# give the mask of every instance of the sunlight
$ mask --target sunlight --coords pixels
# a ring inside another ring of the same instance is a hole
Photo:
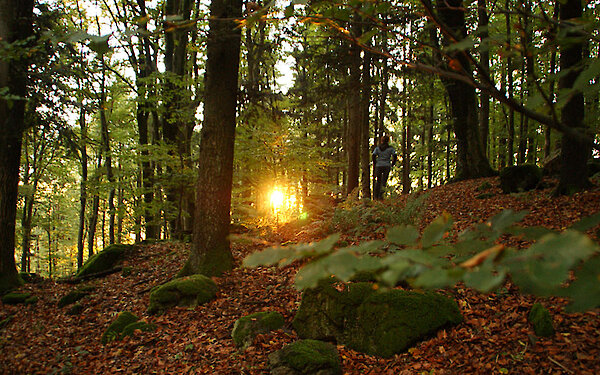
[[[270,197],[270,201],[271,205],[275,211],[276,211],[280,210],[284,202],[284,194],[277,188],[275,188],[271,193]]]

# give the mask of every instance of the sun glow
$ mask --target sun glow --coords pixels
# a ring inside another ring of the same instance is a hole
[[[277,189],[274,189],[271,193],[270,197],[270,201],[271,205],[275,211],[277,211],[281,209],[283,205],[284,201],[284,193]]]

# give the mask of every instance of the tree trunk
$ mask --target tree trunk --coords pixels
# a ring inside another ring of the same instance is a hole
[[[490,36],[487,30],[489,19],[487,9],[486,0],[478,0],[478,26],[480,30],[480,64],[487,75],[489,71],[489,44],[486,39]],[[480,95],[480,103],[481,107],[479,113],[479,125],[480,129],[482,146],[485,154],[489,156],[488,149],[489,123],[490,109],[490,95],[482,91]]]
[[[457,142],[457,163],[456,180],[461,180],[490,176],[495,173],[491,168],[482,146],[479,128],[477,99],[474,87],[458,80],[441,79],[448,93],[453,121],[453,127]],[[440,18],[454,35],[460,40],[466,37],[465,11],[462,0],[437,0],[439,14]],[[469,75],[471,74],[471,66],[469,60],[462,51],[449,53],[450,60],[449,64],[453,69],[457,69]],[[450,44],[449,36],[445,36],[445,44]]]
[[[507,144],[507,165],[510,166],[514,165],[514,111],[511,106],[509,109],[508,129]],[[509,99],[513,100],[513,82],[514,84],[512,60],[510,53],[507,59],[507,88]],[[505,4],[506,8],[505,22],[506,28],[507,48],[512,54],[511,47],[511,32],[510,9],[509,11],[510,4],[510,0],[506,0]]]
[[[87,240],[88,244],[88,258],[94,254],[95,236],[98,219],[98,215],[100,199],[97,191],[95,191],[93,195],[92,202],[92,207],[90,213],[88,227],[88,236]],[[96,176],[95,177],[94,182],[96,186],[99,184],[99,171],[102,166],[102,156],[99,152],[98,156]]]
[[[0,99],[0,294],[19,286],[21,282],[17,272],[14,256],[15,242],[15,226],[18,192],[19,170],[22,142],[22,137],[25,127],[24,121],[25,99],[7,100],[3,95]],[[0,0],[0,39],[4,43],[12,43],[19,40],[23,40],[30,36],[32,31],[33,0]],[[26,98],[28,61],[4,58],[0,60],[0,87],[7,88],[9,93],[20,98]]]
[[[100,91],[99,111],[100,117],[102,150],[104,155],[106,176],[110,187],[108,199],[109,221],[109,226],[108,230],[109,234],[109,244],[115,244],[115,213],[114,198],[115,194],[114,177],[112,166],[112,160],[110,142],[110,137],[108,125],[108,121],[106,117],[106,68],[104,58],[102,59],[102,75]]]
[[[360,47],[354,42],[350,48],[350,59],[348,89],[348,115],[349,113],[347,135],[345,140],[346,147],[347,163],[346,194],[349,195],[353,190],[359,186],[360,150],[361,116],[360,97],[361,79],[360,64],[361,66]],[[355,23],[354,27],[355,31],[355,35],[360,35],[360,26]]]
[[[85,216],[87,201],[87,185],[88,171],[87,140],[87,126],[85,117],[86,111],[84,105],[81,103],[80,110],[80,116],[79,120],[81,132],[80,149],[81,175],[80,190],[79,225],[78,223],[77,258],[77,265],[78,269],[83,266],[83,262],[85,242]]]
[[[186,275],[200,273],[207,275],[218,275],[232,268],[233,258],[230,247],[229,234],[235,133],[241,34],[234,20],[241,17],[242,0],[212,0],[210,10],[211,14],[207,47],[206,80],[205,87],[204,116],[199,155],[200,164],[196,190],[196,200],[193,239],[190,255],[179,275]]]
[[[363,198],[371,198],[371,191],[370,187],[371,177],[371,151],[369,146],[370,126],[370,110],[371,88],[371,75],[370,71],[371,67],[372,57],[371,53],[365,51],[364,55],[363,66],[362,99],[361,107],[362,111],[361,142],[360,148],[361,158],[361,190]]]
[[[561,166],[559,184],[554,194],[563,195],[569,195],[587,188],[592,185],[588,178],[587,161],[591,154],[589,145],[563,133],[561,145]],[[559,89],[571,89],[580,72],[580,69],[573,69],[582,62],[583,43],[576,38],[580,34],[576,31],[568,30],[569,27],[575,27],[569,23],[582,17],[582,0],[569,0],[560,4],[560,16],[561,24],[567,29],[566,38],[572,39],[567,42],[563,41],[560,46],[560,70],[566,72],[559,80]],[[570,127],[584,133],[586,130],[584,120],[585,107],[583,94],[579,92],[572,95],[564,106],[561,113],[561,121]]]

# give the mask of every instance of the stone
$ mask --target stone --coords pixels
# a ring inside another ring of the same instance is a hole
[[[127,325],[123,329],[119,336],[120,340],[121,339],[126,336],[132,336],[136,330],[138,330],[144,332],[150,332],[155,330],[156,328],[157,327],[153,324],[148,323],[144,321],[138,321]]]
[[[161,313],[169,308],[177,306],[185,306],[192,307],[203,304],[210,301],[216,297],[217,287],[212,279],[203,275],[198,274],[175,279],[164,284],[156,287],[151,291],[149,306],[147,312],[151,314]]]
[[[115,320],[111,323],[102,336],[101,340],[102,344],[105,344],[115,340],[119,339],[122,332],[123,332],[124,328],[133,323],[137,322],[139,319],[138,317],[130,312],[125,311],[120,313]]]
[[[539,337],[550,337],[554,335],[555,331],[553,325],[553,321],[551,316],[548,310],[544,306],[539,303],[535,303],[532,307],[528,316],[528,320],[533,326],[535,334]]]
[[[14,305],[15,304],[26,303],[27,300],[31,297],[31,293],[26,292],[26,293],[11,292],[3,296],[1,299],[4,304],[10,304]]]
[[[57,305],[61,308],[67,306],[76,302],[89,295],[89,293],[85,291],[81,290],[73,290],[64,296],[58,301]]]
[[[110,270],[121,261],[122,261],[127,254],[133,249],[133,245],[118,244],[114,244],[105,248],[105,249],[89,258],[82,267],[76,274],[75,277],[80,277],[101,272]]]
[[[67,315],[78,315],[84,310],[84,306],[78,303],[76,303],[71,306],[67,312]]]
[[[382,357],[388,357],[405,351],[415,343],[432,335],[441,328],[458,324],[463,320],[458,307],[455,301],[437,293],[426,293],[398,290],[390,290],[373,294],[362,302],[356,311],[354,318],[346,323],[342,340],[348,347],[361,352]]]
[[[542,177],[542,169],[532,164],[522,164],[522,165],[506,167],[500,171],[500,187],[504,193],[514,193],[527,191],[535,189],[541,181]]]
[[[335,346],[329,343],[316,340],[307,339],[294,342],[275,352],[269,355],[269,360],[271,368],[271,374],[275,375],[292,374],[307,374],[330,375],[337,375],[342,373],[339,354]]]
[[[232,338],[236,346],[244,349],[251,345],[257,334],[269,332],[283,327],[284,323],[284,318],[280,313],[274,312],[259,312],[242,317],[236,321],[232,333]]]

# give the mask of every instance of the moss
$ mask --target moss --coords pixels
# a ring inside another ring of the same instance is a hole
[[[0,329],[4,328],[5,327],[13,320],[14,316],[12,315],[4,319],[0,320]]]
[[[58,301],[57,305],[61,308],[74,303],[87,296],[89,293],[82,290],[73,290],[64,296]]]
[[[3,296],[1,300],[5,304],[14,304],[25,303],[26,300],[31,297],[31,293],[22,293],[12,292]]]
[[[292,322],[293,327],[301,338],[324,340],[333,340],[342,333],[344,321],[344,309],[343,294],[333,287],[333,280],[326,280],[320,282],[317,287],[305,290],[302,295],[301,303],[297,312]]]
[[[0,296],[7,293],[23,285],[24,283],[19,274],[15,272],[15,273],[6,272],[4,273],[0,273]]]
[[[489,181],[485,181],[476,188],[475,191],[480,192],[487,190],[488,190],[493,187],[492,186]]]
[[[532,324],[536,335],[540,337],[550,337],[554,335],[555,331],[553,325],[553,321],[549,311],[545,308],[539,303],[535,303],[532,307],[529,314],[528,319]]]
[[[486,199],[491,198],[495,196],[495,194],[491,193],[482,193],[484,194],[480,194],[475,197],[477,199]]]
[[[78,303],[76,303],[67,311],[67,315],[78,315],[84,310],[84,306]]]
[[[137,322],[139,318],[130,312],[125,311],[120,313],[117,317],[113,323],[111,323],[102,336],[101,341],[104,344],[115,340],[119,338],[125,327],[127,327],[129,324]]]
[[[36,296],[30,296],[23,302],[28,305],[29,305],[37,303],[38,299],[38,297]]]
[[[90,293],[95,291],[97,287],[90,285],[86,286],[82,286],[81,288],[78,289],[81,291]]]
[[[114,267],[118,262],[122,260],[127,253],[133,249],[133,245],[113,244],[89,258],[80,270],[76,273],[76,277],[80,277],[91,274],[106,271]]]
[[[126,336],[130,336],[133,335],[136,330],[139,330],[143,332],[148,332],[156,330],[156,326],[143,321],[139,321],[129,324],[125,327],[123,329],[119,336],[119,340]]]
[[[301,340],[288,345],[279,351],[272,354],[269,358],[273,369],[284,367],[302,374],[342,374],[338,351],[335,346],[329,343],[309,339],[307,340]]]
[[[399,290],[391,290],[386,292],[375,293],[370,296],[357,308],[355,319],[348,321],[344,330],[343,342],[351,348],[366,353],[386,357],[405,351],[415,342],[434,333],[444,326],[461,323],[462,319],[457,305],[454,301],[439,294],[410,292]]]
[[[19,274],[20,278],[25,282],[23,283],[39,283],[43,281],[43,277],[35,273],[25,272],[20,272]]]
[[[504,193],[513,193],[531,190],[537,187],[541,180],[543,173],[542,169],[533,164],[522,164],[524,165],[513,166],[504,168],[500,173],[500,187]]]
[[[260,333],[264,333],[279,329],[284,326],[284,318],[280,313],[274,312],[258,312],[256,313],[242,317],[235,322],[232,334],[232,338],[236,346],[239,347],[245,348],[251,344],[255,336]]]
[[[188,277],[178,278],[173,280],[155,288],[151,291],[148,312],[149,314],[159,313],[169,308],[176,306],[196,306],[207,302],[215,298],[217,290],[216,284],[209,278],[203,275],[193,275]]]
[[[121,274],[122,277],[127,277],[131,275],[133,271],[133,268],[131,267],[123,267]]]

